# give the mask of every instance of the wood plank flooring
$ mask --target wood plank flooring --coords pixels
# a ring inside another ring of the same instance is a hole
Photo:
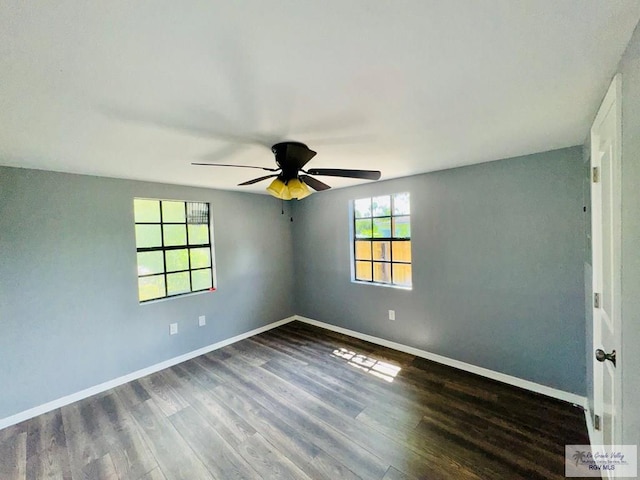
[[[574,406],[303,323],[294,322],[0,431],[0,479],[5,480],[42,479],[202,480],[207,479],[359,479],[363,480],[452,479],[564,479],[564,445],[589,443],[582,410]]]

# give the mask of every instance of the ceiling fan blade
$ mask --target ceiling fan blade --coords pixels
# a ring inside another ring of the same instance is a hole
[[[365,143],[370,144],[376,142],[378,139],[374,135],[368,134],[362,134],[360,135],[337,136],[331,137],[325,137],[315,138],[307,140],[308,143],[315,146],[320,145],[340,145],[361,144]]]
[[[251,146],[247,144],[233,143],[229,143],[223,147],[213,152],[198,156],[196,160],[209,163],[217,163],[223,161],[227,161],[235,155],[240,152],[250,147]]]
[[[199,122],[192,120],[187,121],[176,118],[165,118],[161,113],[149,113],[132,111],[124,109],[107,107],[102,109],[102,113],[109,117],[121,121],[172,130],[185,133],[192,135],[234,143],[252,145],[258,145],[270,148],[272,138],[267,138],[261,135],[248,133],[244,134],[237,134],[232,132],[239,130],[232,125],[228,124],[221,116],[213,114],[213,119],[208,118],[203,122]],[[222,130],[210,127],[211,124],[218,125],[222,124]],[[190,111],[190,117],[195,116]]]
[[[321,117],[310,123],[306,123],[297,122],[290,133],[296,136],[321,134],[325,132],[341,132],[347,130],[352,131],[352,129],[365,125],[368,121],[364,115],[346,111],[341,111],[328,116]]]
[[[279,176],[277,175],[279,174],[270,174],[272,175],[268,175],[256,178],[242,183],[238,184],[238,186],[242,186],[251,185],[270,178]]]
[[[243,165],[226,164],[214,163],[204,163],[192,162],[191,165],[202,166],[216,166],[229,167],[248,168],[259,169],[267,171],[276,172],[280,170],[279,168],[271,168],[255,166]]]
[[[341,169],[335,169],[317,168],[315,169],[309,169],[306,173],[313,175],[329,176],[353,178],[372,180],[379,180],[381,176],[381,171],[365,170]]]
[[[299,178],[305,183],[315,190],[318,191],[326,190],[331,188],[330,186],[308,175],[300,175]]]

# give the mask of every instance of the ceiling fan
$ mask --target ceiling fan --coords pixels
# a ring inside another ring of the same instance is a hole
[[[267,189],[271,195],[284,200],[290,200],[294,198],[299,200],[306,197],[312,193],[309,187],[316,191],[328,190],[330,186],[312,176],[328,176],[354,178],[370,180],[379,180],[382,172],[371,170],[337,169],[320,168],[304,170],[303,168],[317,153],[302,143],[293,141],[275,143],[271,148],[278,168],[272,168],[255,166],[214,163],[201,163],[193,162],[192,165],[234,167],[260,169],[274,173],[243,182],[239,186],[251,185],[275,177]]]

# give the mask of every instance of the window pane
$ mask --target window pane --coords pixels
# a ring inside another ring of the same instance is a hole
[[[361,260],[371,260],[371,241],[355,241],[355,258]]]
[[[143,301],[183,294],[191,292],[195,281],[195,289],[201,291],[213,287],[213,273],[210,225],[210,205],[205,202],[186,202],[182,201],[136,198],[134,202],[135,229],[137,250],[137,260],[139,280],[139,299]]]
[[[208,267],[211,266],[210,249],[208,248],[197,248],[195,249],[190,249],[191,261],[191,267],[192,269]]]
[[[391,257],[390,242],[386,241],[387,242],[381,241],[373,241],[373,260],[383,260],[390,261]]]
[[[373,216],[380,216],[391,215],[391,197],[387,195],[388,196],[372,197],[372,206]]]
[[[355,218],[362,218],[371,217],[371,198],[364,199],[359,199],[354,201],[354,208]]]
[[[393,220],[394,228],[394,232],[393,236],[397,238],[410,238],[411,234],[410,227],[410,216],[401,216],[399,217],[394,217]]]
[[[201,270],[196,270],[191,272],[192,280],[192,290],[195,291],[201,290],[208,289],[212,287],[212,269],[203,269]]]
[[[208,224],[189,224],[187,228],[188,228],[189,245],[208,244],[209,242],[209,229]]]
[[[161,229],[160,225],[135,225],[136,240],[136,244],[137,248],[158,247],[162,245],[161,238]]]
[[[398,193],[393,196],[393,215],[410,215],[410,194],[407,192],[404,193]]]
[[[134,210],[135,222],[153,222],[160,223],[160,202],[157,200],[134,199]]]
[[[138,278],[139,288],[139,300],[142,301],[165,297],[166,297],[164,279],[164,275],[159,275],[155,276]]]
[[[411,264],[397,264],[393,263],[393,283],[398,285],[407,286],[411,286]]]
[[[170,272],[182,270],[186,270],[189,268],[188,259],[188,253],[187,249],[182,249],[178,250],[166,250],[166,258],[167,272]]]
[[[186,225],[164,225],[164,242],[165,246],[182,246],[187,244],[186,237]]]
[[[363,219],[361,220],[356,220],[355,222],[356,238],[371,238],[372,234],[372,223],[371,219]]]
[[[162,201],[162,222],[185,222],[185,202],[167,201]]]
[[[386,238],[391,237],[391,220],[390,216],[385,218],[373,218],[373,237],[378,238]]]
[[[180,272],[180,273],[167,274],[167,287],[168,295],[173,295],[188,292],[190,291],[189,272]]]
[[[151,252],[141,252],[137,254],[138,275],[147,275],[157,273],[164,273],[164,260],[162,251],[153,251]]]
[[[411,286],[411,253],[410,192],[402,192],[394,194],[354,200],[354,211],[355,239],[354,237],[355,280],[362,280],[385,284],[393,284],[401,286]]]
[[[363,261],[356,261],[356,276],[355,274],[356,280],[372,281],[372,269],[371,262]]]
[[[385,283],[391,283],[391,263],[374,263],[373,268],[373,274],[374,272],[373,280],[374,282]]]
[[[396,241],[392,242],[393,256],[393,261],[407,262],[411,262],[411,241]]]
[[[187,223],[194,224],[200,224],[209,225],[209,204],[204,202],[187,202]]]

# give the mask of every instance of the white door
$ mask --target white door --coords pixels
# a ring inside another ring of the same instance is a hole
[[[593,318],[594,406],[595,436],[594,443],[606,445],[621,445],[621,354],[620,347],[621,331],[620,290],[621,268],[621,191],[621,78],[618,74],[613,80],[600,108],[591,130],[591,184],[593,275]]]

